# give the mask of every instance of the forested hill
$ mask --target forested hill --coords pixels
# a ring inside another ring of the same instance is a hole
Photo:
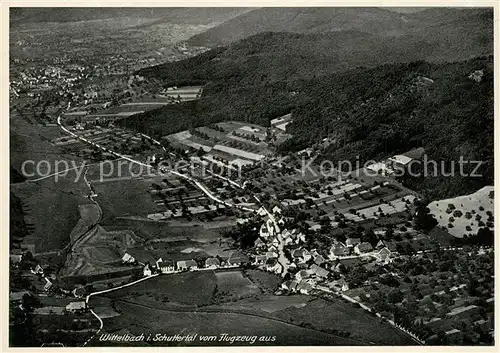
[[[301,76],[303,71],[319,72],[320,66],[314,63],[308,71],[308,60],[303,62],[304,68],[297,68],[297,73],[274,73],[262,65],[220,65],[222,58],[229,55],[223,48],[189,60],[172,64],[171,70],[162,71],[163,75],[176,80],[203,79],[207,81],[201,101],[161,108],[122,120],[123,125],[160,136],[190,128],[225,120],[239,120],[265,125],[273,118],[291,112],[295,121],[288,127],[294,138],[280,148],[283,153],[310,146],[326,137],[335,137],[343,142],[342,147],[333,144],[320,150],[321,157],[335,160],[354,159],[359,154],[362,161],[384,157],[420,146],[426,148],[430,158],[447,161],[457,160],[461,154],[465,159],[486,161],[481,171],[487,177],[479,179],[455,178],[427,180],[414,187],[432,197],[446,197],[467,193],[492,182],[493,174],[493,58],[489,56],[460,62],[439,64],[420,61],[406,64],[387,64],[371,68],[358,68],[333,74]],[[467,76],[480,69],[483,75],[478,83]],[[282,66],[294,67],[283,60]],[[236,47],[233,52],[248,49]]]
[[[448,45],[455,40],[463,44],[483,41],[487,35],[491,44],[493,37],[493,9],[474,9],[434,8],[413,13],[402,14],[378,8],[329,8],[263,8],[254,10],[236,17],[204,32],[194,36],[187,42],[193,45],[211,46],[226,45],[235,41],[266,31],[305,33],[325,33],[349,30],[355,30],[387,37],[412,36],[416,41],[420,41],[437,46],[441,43]]]
[[[424,41],[412,36],[404,36],[396,38],[386,38],[373,34],[352,30],[325,34],[303,34],[280,32],[265,32],[245,39],[226,47],[217,48],[196,57],[173,63],[169,63],[140,70],[139,74],[149,77],[166,80],[166,84],[177,84],[181,81],[208,82],[236,82],[239,86],[247,84],[265,84],[276,81],[315,77],[355,68],[359,66],[370,67],[392,62],[406,62],[418,60],[435,61],[457,61],[492,53],[491,40],[465,40],[455,40],[445,44],[429,41]],[[484,36],[489,37],[489,33],[485,31]],[[441,36],[437,33],[434,37]]]

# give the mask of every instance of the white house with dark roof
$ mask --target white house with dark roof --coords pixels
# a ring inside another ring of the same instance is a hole
[[[175,272],[175,264],[171,261],[159,261],[161,262],[157,262],[157,267],[161,272],[162,273],[171,273]]]

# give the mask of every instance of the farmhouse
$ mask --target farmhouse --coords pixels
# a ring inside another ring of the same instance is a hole
[[[333,258],[339,256],[345,256],[349,254],[350,252],[349,248],[340,242],[336,242],[330,249],[330,257]]]
[[[377,244],[376,245],[376,249],[381,249],[385,247],[385,242],[384,244],[383,240],[379,240]]]
[[[412,159],[406,156],[402,155],[396,155],[388,159],[388,164],[394,169],[404,170],[409,164],[412,160]]]
[[[175,271],[175,265],[173,261],[164,261],[160,258],[156,263],[157,269],[162,273],[171,273]]]
[[[122,258],[122,262],[124,263],[131,264],[137,261],[136,260],[134,257],[127,253],[125,253]]]
[[[46,282],[46,284],[44,286],[44,291],[48,291],[53,287],[53,283],[46,277],[44,277],[44,278]]]
[[[313,264],[310,268],[310,272],[314,275],[318,277],[326,278],[330,272],[323,268],[322,268],[315,264]]]
[[[326,260],[323,256],[318,254],[314,258],[314,263],[318,265],[320,265],[326,262]]]
[[[295,276],[298,281],[300,281],[304,279],[306,279],[310,277],[309,273],[305,270],[300,270],[302,271],[297,272]]]
[[[282,269],[282,267],[279,263],[276,258],[269,258],[271,259],[267,259],[265,265],[266,263],[266,268],[267,270],[278,274],[281,273]]]
[[[256,255],[254,260],[254,264],[260,265],[258,264],[264,264],[268,258],[267,257],[266,255]]]
[[[354,247],[354,251],[356,254],[360,254],[369,252],[373,250],[373,248],[370,243],[366,242],[364,242],[359,244]]]
[[[150,266],[148,262],[144,267],[143,270],[143,274],[145,277],[150,276],[152,275],[152,271]]]
[[[258,238],[254,243],[254,247],[258,249],[264,247],[265,247],[265,243],[261,240],[263,239]]]
[[[306,295],[310,293],[310,292],[313,288],[311,284],[304,281],[300,281],[297,287],[297,291],[298,291],[301,293]]]
[[[191,259],[192,260],[189,260],[177,261],[177,269],[181,270],[182,271],[186,271],[196,269],[198,268],[197,262]]]
[[[386,163],[382,162],[377,162],[366,167],[366,169],[367,169],[375,173],[382,175],[389,176],[393,174],[394,174],[394,170],[389,167]]]
[[[353,247],[362,242],[360,238],[347,238],[346,242],[346,246],[349,247]]]
[[[386,247],[383,248],[377,252],[376,251],[373,255],[376,259],[378,262],[382,262],[386,264],[387,264],[393,261],[392,260],[393,256],[391,251]]]
[[[86,311],[87,310],[87,306],[85,301],[79,301],[77,302],[73,302],[69,303],[66,307],[66,311],[73,313],[81,313]]]
[[[213,258],[208,258],[205,263],[205,265],[207,268],[211,268],[214,269],[219,268],[221,264],[219,259],[212,257]]]
[[[272,251],[268,251],[265,256],[269,259],[270,258],[277,258],[278,256],[278,254],[276,252]]]
[[[43,274],[43,272],[44,272],[42,267],[38,264],[37,264],[35,268],[31,268],[31,272],[34,274]]]

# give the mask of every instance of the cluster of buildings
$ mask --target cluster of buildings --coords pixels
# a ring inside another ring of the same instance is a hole
[[[134,256],[132,250],[124,254],[122,258],[122,263],[126,264],[141,265],[143,266],[143,276],[150,276],[154,274],[166,274],[183,272],[187,271],[212,270],[222,268],[236,268],[249,262],[249,259],[246,255],[239,251],[233,252],[229,258],[223,259],[220,257],[211,257],[204,260],[196,260],[192,259],[175,261],[169,260],[163,260],[161,257],[155,261],[150,261],[142,262],[140,256]]]
[[[425,150],[421,147],[420,148],[414,149],[405,153],[393,156],[387,159],[380,162],[369,165],[367,169],[375,173],[386,176],[391,176],[411,169],[411,170],[415,171],[418,166],[416,163],[417,161],[421,161],[425,154]]]

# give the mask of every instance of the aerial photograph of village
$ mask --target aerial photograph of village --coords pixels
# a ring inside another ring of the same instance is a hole
[[[149,7],[9,7],[9,126],[10,166],[9,347],[330,346],[494,346],[494,142],[493,7],[261,7]]]

